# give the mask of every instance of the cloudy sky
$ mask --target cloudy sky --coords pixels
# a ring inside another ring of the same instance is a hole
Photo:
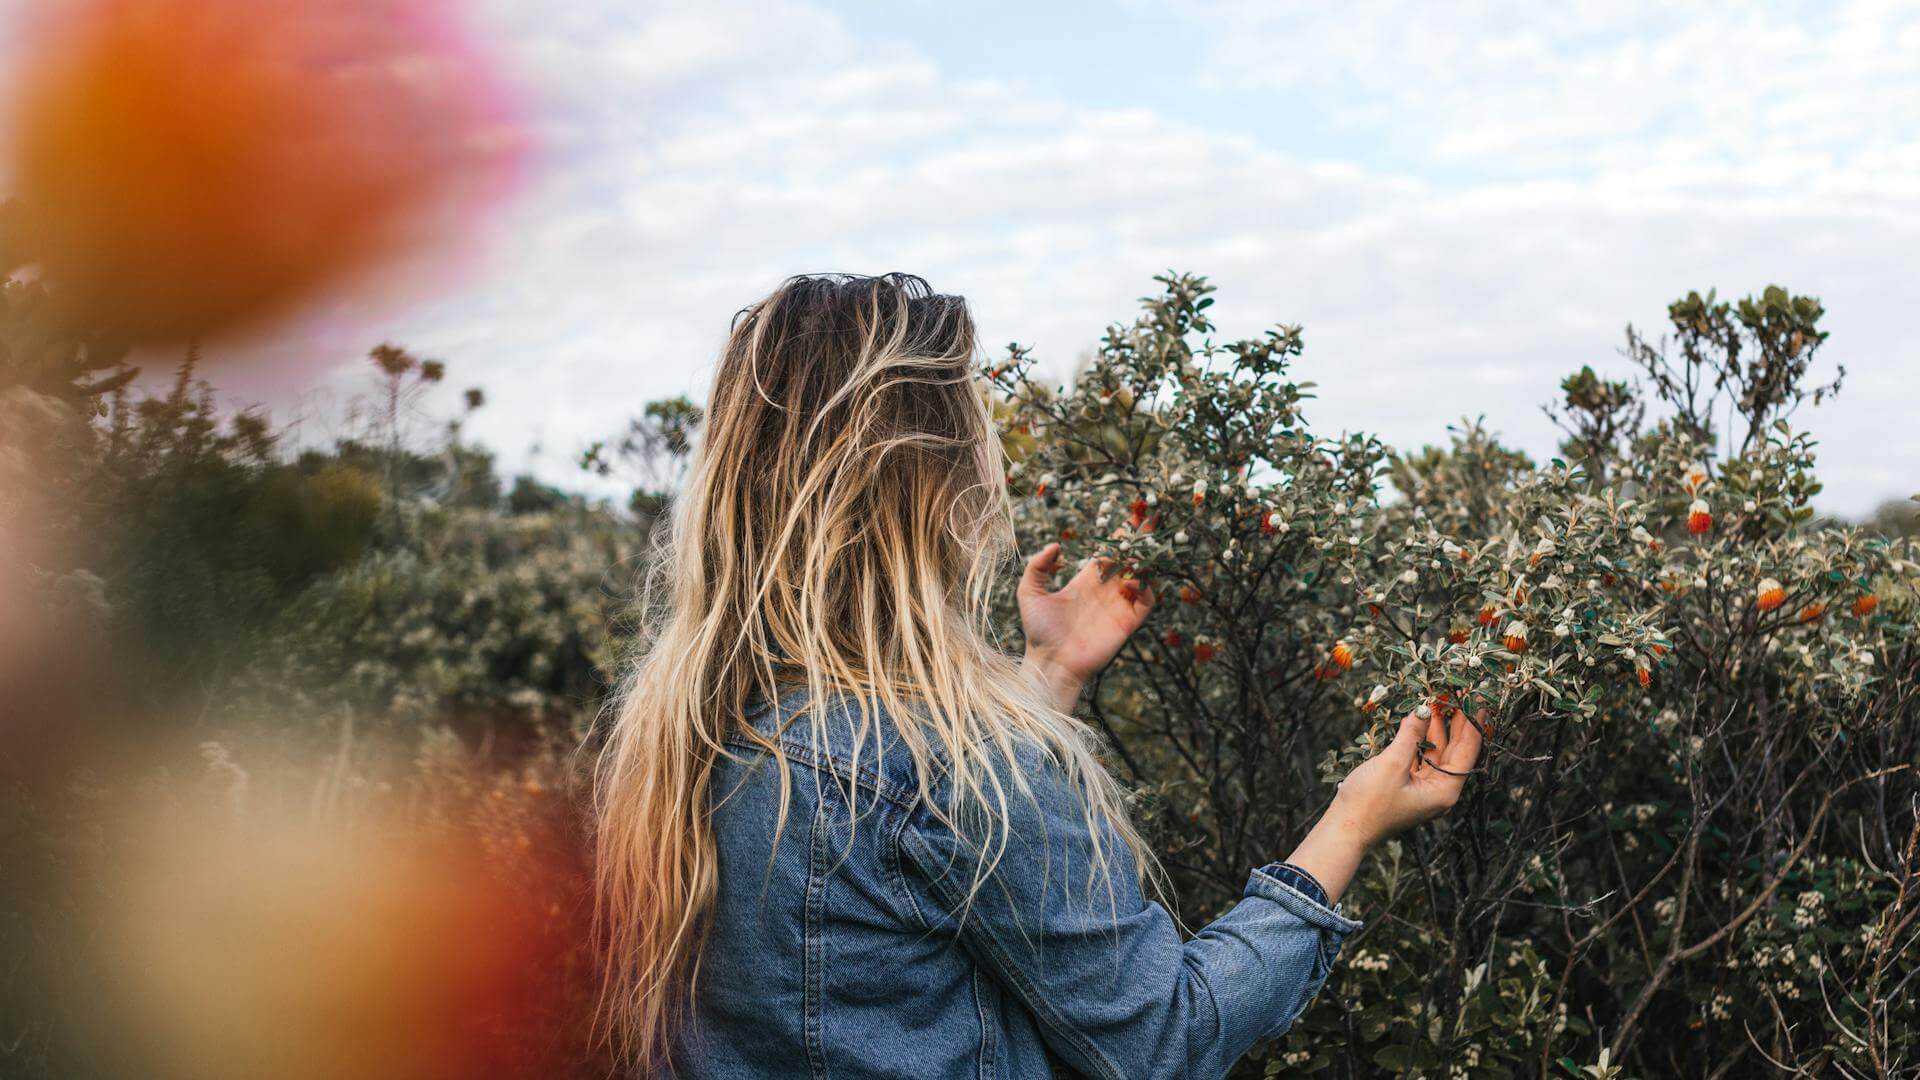
[[[1828,509],[1853,514],[1920,488],[1920,2],[1545,5],[1499,0],[1473,5],[1186,0],[1036,3],[484,0],[477,20],[526,94],[544,154],[524,193],[497,222],[475,267],[447,294],[353,329],[363,340],[389,336],[453,364],[456,383],[485,385],[493,401],[472,429],[508,460],[568,480],[568,456],[658,395],[703,392],[728,317],[794,271],[909,269],[971,299],[988,342],[1022,341],[1062,373],[1170,267],[1207,274],[1221,287],[1216,312],[1229,336],[1283,321],[1304,324],[1308,351],[1298,373],[1322,386],[1309,417],[1321,430],[1366,429],[1401,447],[1444,440],[1449,422],[1479,414],[1526,450],[1551,453],[1555,435],[1537,406],[1581,363],[1621,373],[1624,324],[1658,328],[1667,302],[1695,288],[1742,296],[1776,282],[1823,299],[1833,336],[1823,357],[1850,372],[1841,399],[1803,417],[1822,439]]]

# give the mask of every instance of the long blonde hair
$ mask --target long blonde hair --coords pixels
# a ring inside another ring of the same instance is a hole
[[[606,949],[600,1027],[623,1060],[662,1067],[698,977],[702,933],[719,885],[709,786],[728,734],[741,733],[780,759],[782,829],[791,794],[783,748],[744,722],[750,704],[802,688],[815,739],[836,696],[858,702],[857,748],[876,745],[875,717],[884,711],[917,767],[921,797],[930,803],[929,766],[937,752],[946,759],[953,797],[933,811],[953,823],[963,802],[985,812],[976,890],[1005,846],[1009,794],[1031,796],[1019,774],[995,769],[1024,740],[1043,748],[1082,794],[1099,870],[1119,837],[1143,874],[1153,865],[1125,812],[1122,790],[1097,760],[1088,727],[1050,705],[1041,686],[992,643],[987,619],[993,582],[1014,547],[1003,460],[977,373],[973,322],[963,299],[934,293],[919,277],[797,276],[735,318],[709,399],[702,444],[672,511],[653,589],[666,602],[617,707],[595,771],[596,922]]]

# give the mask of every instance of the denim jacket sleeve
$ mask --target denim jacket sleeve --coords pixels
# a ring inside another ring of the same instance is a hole
[[[1109,872],[1091,875],[1092,839],[1078,798],[1057,765],[1038,752],[1022,751],[1017,760],[1036,798],[1008,789],[1009,828],[1005,846],[977,891],[972,887],[981,856],[925,807],[915,812],[900,838],[911,887],[930,922],[952,928],[979,963],[1034,1014],[1052,1053],[1090,1077],[1119,1079],[1221,1077],[1256,1041],[1284,1033],[1325,982],[1342,942],[1358,925],[1263,868],[1252,871],[1241,901],[1185,941],[1165,908],[1144,898],[1136,881],[1134,860],[1115,834],[1106,834]]]

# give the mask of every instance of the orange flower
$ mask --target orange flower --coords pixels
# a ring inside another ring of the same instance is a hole
[[[1503,639],[1503,645],[1508,652],[1517,653],[1524,653],[1529,648],[1527,625],[1517,620],[1509,623],[1504,632]]]
[[[1169,629],[1164,636],[1163,641],[1169,648],[1176,649],[1183,647],[1185,640],[1181,632],[1176,629]]]
[[[1764,612],[1771,612],[1781,607],[1785,603],[1786,592],[1781,582],[1768,576],[1759,583],[1756,598],[1757,607]]]
[[[1643,688],[1650,687],[1652,679],[1651,672],[1649,668],[1643,665],[1637,665],[1635,671],[1636,678],[1639,684]]]
[[[1683,477],[1682,484],[1683,488],[1690,494],[1696,493],[1709,477],[1705,466],[1696,464],[1688,467]]]
[[[1489,604],[1481,609],[1477,617],[1477,622],[1484,627],[1490,626],[1496,621],[1497,613],[1495,606]]]
[[[1468,640],[1469,632],[1467,628],[1463,626],[1456,625],[1451,627],[1448,633],[1448,640],[1454,644],[1460,644],[1464,643]]]
[[[1199,602],[1202,596],[1197,587],[1191,584],[1187,584],[1182,586],[1178,593],[1179,600],[1183,603],[1191,604]]]
[[[1869,593],[1858,598],[1851,607],[1852,614],[1859,617],[1865,617],[1871,614],[1877,607],[1879,602],[1877,596]]]
[[[1314,676],[1321,681],[1330,681],[1339,677],[1343,673],[1351,668],[1354,658],[1353,650],[1348,643],[1341,641],[1334,644],[1328,658],[1317,665],[1314,670]]]
[[[1218,648],[1214,643],[1208,640],[1203,639],[1196,642],[1193,648],[1193,657],[1196,664],[1205,664],[1211,662],[1218,655]]]
[[[1383,617],[1383,609],[1377,603],[1368,603],[1366,606],[1371,617],[1377,620]]]
[[[1261,512],[1260,521],[1260,527],[1263,533],[1272,534],[1280,530],[1274,512],[1269,510]]]
[[[1059,537],[1062,542],[1069,542],[1075,539],[1077,535],[1074,529],[1070,528],[1064,528],[1059,532]]]
[[[1708,505],[1704,500],[1696,499],[1690,504],[1687,521],[1687,527],[1690,533],[1697,535],[1705,534],[1711,530],[1713,523],[1713,519]]]
[[[1816,621],[1825,615],[1827,609],[1824,603],[1816,602],[1807,605],[1800,610],[1799,621],[1806,623]]]
[[[1147,501],[1142,497],[1138,497],[1129,504],[1129,526],[1138,531],[1146,521],[1149,508]]]
[[[1513,604],[1517,607],[1526,605],[1528,597],[1528,593],[1523,583],[1515,586]]]

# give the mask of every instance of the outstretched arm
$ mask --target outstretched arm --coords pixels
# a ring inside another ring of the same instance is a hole
[[[1481,730],[1461,711],[1444,717],[1425,709],[1404,718],[1390,746],[1347,775],[1330,807],[1284,863],[1253,871],[1240,904],[1184,943],[1164,909],[1142,898],[1117,837],[1105,847],[1122,857],[1104,875],[1050,880],[1050,868],[1091,868],[1091,841],[1077,799],[1045,757],[1015,765],[1036,784],[1032,818],[1007,822],[1009,843],[986,888],[975,891],[965,879],[968,845],[931,824],[907,834],[907,850],[969,945],[1040,1018],[1055,1050],[1094,1076],[1220,1075],[1256,1040],[1285,1031],[1325,981],[1342,940],[1359,926],[1333,911],[1370,848],[1405,828],[1442,814],[1456,802],[1481,750]],[[1058,591],[1048,587],[1060,566],[1060,545],[1049,545],[1029,561],[1018,592],[1031,670],[1046,682],[1061,709],[1071,709],[1087,679],[1106,665],[1150,611],[1154,597],[1140,584],[1092,560]]]

